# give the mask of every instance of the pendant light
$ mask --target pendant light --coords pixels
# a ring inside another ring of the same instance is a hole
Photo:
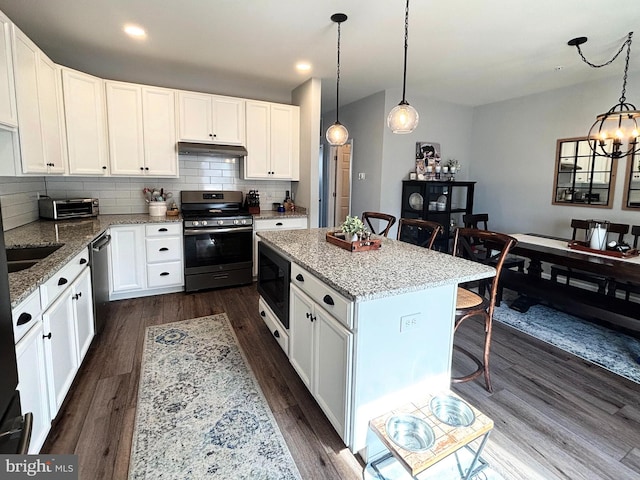
[[[330,145],[335,146],[342,146],[348,141],[349,134],[345,126],[342,125],[339,121],[339,94],[340,72],[340,41],[341,23],[347,20],[347,15],[340,13],[336,13],[330,17],[333,22],[337,23],[338,27],[337,46],[337,59],[336,104],[336,122],[326,130],[326,138]]]
[[[589,144],[594,154],[598,156],[604,156],[612,158],[618,158],[638,153],[640,149],[638,120],[640,113],[634,105],[626,102],[626,89],[628,69],[633,32],[630,32],[626,40],[611,60],[600,65],[596,65],[588,61],[582,53],[580,46],[587,41],[587,37],[578,37],[569,41],[568,45],[576,47],[583,61],[588,65],[594,68],[599,68],[609,65],[618,57],[626,45],[627,48],[626,60],[623,78],[623,83],[621,95],[618,101],[608,112],[598,115],[588,134]]]
[[[404,62],[403,81],[403,90],[402,101],[395,107],[390,112],[387,119],[387,124],[394,134],[407,134],[413,132],[417,126],[419,121],[419,116],[417,111],[405,100],[406,87],[407,65],[408,35],[409,0],[407,0],[405,12]]]

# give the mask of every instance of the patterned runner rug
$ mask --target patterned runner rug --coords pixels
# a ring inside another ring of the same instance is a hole
[[[640,340],[624,334],[542,305],[534,305],[524,314],[507,307],[510,302],[507,298],[494,312],[494,318],[498,321],[598,365],[640,384]]]
[[[129,474],[131,480],[179,479],[184,480],[214,479],[289,480],[301,478],[265,398],[239,346],[226,314],[220,314],[146,328],[142,367]]]

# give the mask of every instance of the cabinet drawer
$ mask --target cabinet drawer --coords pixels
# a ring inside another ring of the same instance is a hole
[[[254,231],[269,230],[276,230],[303,229],[307,228],[307,218],[299,217],[301,218],[284,218],[264,219],[256,220],[254,223]]]
[[[162,224],[155,224],[145,225],[145,236],[149,237],[156,236],[170,236],[181,235],[181,223],[164,223]]]
[[[168,262],[166,263],[147,265],[147,286],[150,288],[161,287],[175,285],[182,285],[184,281],[183,274],[182,262],[179,261],[175,262]]]
[[[296,285],[306,293],[317,303],[334,317],[348,328],[353,330],[353,321],[352,302],[344,297],[311,274],[294,263],[291,263],[291,283]]]
[[[146,238],[146,260],[150,263],[156,262],[179,261],[182,259],[182,237],[168,237],[166,238],[161,237],[157,238]]]
[[[87,248],[85,248],[62,268],[52,277],[40,286],[42,310],[46,310],[47,306],[55,300],[79,275],[88,265],[89,253]]]
[[[274,338],[288,357],[289,354],[289,336],[287,330],[283,328],[265,301],[260,296],[259,303],[259,312],[261,317],[267,326]]]
[[[16,344],[28,331],[28,330],[38,322],[38,318],[41,313],[40,298],[40,294],[39,290],[36,290],[31,294],[12,311],[13,323],[14,339]]]

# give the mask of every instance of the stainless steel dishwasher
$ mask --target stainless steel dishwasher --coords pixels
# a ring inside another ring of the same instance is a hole
[[[91,242],[90,249],[90,258],[92,282],[94,313],[95,329],[96,333],[100,333],[104,328],[108,316],[109,304],[109,284],[108,247],[111,241],[111,236],[106,232],[101,235]]]

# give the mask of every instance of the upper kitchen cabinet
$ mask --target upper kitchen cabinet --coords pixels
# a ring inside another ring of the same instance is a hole
[[[299,107],[295,106],[256,101],[246,101],[246,108],[246,145],[248,154],[245,160],[243,174],[245,179],[299,180]]]
[[[179,141],[240,145],[244,145],[245,137],[245,100],[238,98],[229,97],[193,92],[179,91],[178,95],[179,115]]]
[[[99,78],[64,67],[62,73],[69,165],[69,174],[76,175],[105,175],[109,173],[108,164],[108,152],[106,132],[106,122],[104,92],[104,81]]]
[[[175,110],[175,96],[172,90],[127,83],[107,81],[106,85],[110,160],[111,174],[133,176],[145,175],[157,177],[174,177],[178,175],[178,159],[176,147]]]
[[[17,117],[14,78],[11,42],[11,30],[12,24],[10,20],[0,12],[0,126],[9,127],[17,127]]]
[[[22,171],[26,174],[48,174],[65,173],[64,125],[63,120],[58,67],[25,35],[14,24],[13,29],[13,57],[20,148],[22,160]]]

